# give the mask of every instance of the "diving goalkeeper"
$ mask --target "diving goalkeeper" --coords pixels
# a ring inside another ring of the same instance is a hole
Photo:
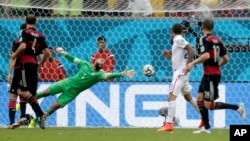
[[[90,63],[84,60],[81,60],[75,57],[74,57],[63,50],[64,49],[59,47],[55,49],[57,53],[61,54],[70,61],[78,65],[80,68],[77,74],[73,76],[57,82],[48,87],[47,89],[41,92],[38,92],[36,96],[37,99],[51,95],[55,95],[61,93],[57,100],[50,108],[46,110],[46,117],[50,115],[60,108],[64,107],[66,105],[76,98],[81,92],[89,88],[100,81],[104,80],[108,80],[108,79],[121,77],[125,76],[131,78],[134,76],[135,72],[134,70],[127,70],[127,69],[120,73],[118,72],[110,73],[106,73],[102,71],[102,68],[104,64],[104,60],[101,58],[97,59],[95,63],[93,64]],[[33,121],[33,124],[35,124],[35,121]]]

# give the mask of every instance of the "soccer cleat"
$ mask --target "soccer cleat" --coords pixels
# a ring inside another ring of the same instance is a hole
[[[25,117],[20,119],[15,123],[13,124],[8,126],[8,129],[14,129],[19,127],[28,123],[28,121]]]
[[[193,134],[203,134],[201,133],[210,134],[211,132],[211,130],[209,129],[205,129],[203,126],[202,128],[198,130],[193,132]]]
[[[21,126],[24,125],[28,123],[28,121],[26,117],[22,117],[24,118],[20,118],[17,123],[20,127]]]
[[[21,126],[17,123],[15,123],[13,124],[8,126],[7,128],[10,129],[14,129],[19,127]]]
[[[41,117],[38,117],[37,122],[38,120],[38,124],[41,129],[45,129],[45,122],[48,115],[47,113],[43,113],[45,114]]]
[[[174,130],[174,126],[173,123],[166,123],[164,126],[157,130],[158,131],[173,131]]]
[[[28,127],[29,128],[35,128],[36,126],[36,120],[34,119],[32,119],[29,124]]]
[[[245,108],[243,103],[240,103],[239,105],[239,109],[238,107],[237,111],[241,116],[243,120],[246,120],[246,113]]]

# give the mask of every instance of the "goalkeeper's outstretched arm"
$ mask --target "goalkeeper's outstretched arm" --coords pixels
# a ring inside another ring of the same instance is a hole
[[[135,75],[135,71],[134,70],[130,70],[126,69],[124,71],[119,73],[119,72],[110,73],[106,73],[104,74],[104,78],[102,79],[106,80],[114,78],[123,77],[125,77],[123,76],[131,78]]]
[[[70,61],[76,64],[80,64],[79,63],[81,60],[69,54],[62,49],[64,48],[58,47],[57,46],[56,51],[57,53],[61,54]]]

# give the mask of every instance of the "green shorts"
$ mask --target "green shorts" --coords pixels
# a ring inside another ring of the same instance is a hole
[[[73,88],[72,87],[70,84],[69,85],[66,78],[65,80],[59,81],[55,83],[50,86],[49,86],[48,90],[51,95],[54,95],[59,94],[61,95],[57,98],[57,102],[61,105],[59,106],[63,107],[69,103],[73,100],[79,95],[81,91],[78,90]]]

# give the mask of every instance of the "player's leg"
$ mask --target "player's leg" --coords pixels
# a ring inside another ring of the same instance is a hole
[[[15,123],[15,119],[16,109],[16,104],[17,96],[19,95],[11,93],[10,92],[10,96],[8,104],[9,112],[9,118],[10,122],[9,125],[11,125]],[[7,127],[10,128],[10,127],[11,126]]]
[[[206,108],[210,110],[216,110],[225,109],[229,109],[233,110],[238,111],[238,112],[241,116],[244,121],[246,118],[246,112],[243,103],[238,104],[240,105],[227,103],[221,102],[213,102],[219,97],[219,93],[218,86],[220,81],[220,77],[211,77],[209,78],[213,80],[209,82],[211,87],[209,92],[207,91],[204,92],[208,94],[203,98],[205,99],[204,103]]]
[[[40,92],[37,92],[36,97],[38,99],[52,95],[55,95],[60,93],[63,92],[64,86],[66,82],[67,84],[67,81],[64,81],[67,79],[60,81],[59,81],[51,85],[46,89]]]
[[[159,114],[160,116],[164,117],[163,126],[166,124],[166,119],[168,112],[168,107],[162,107],[161,109],[160,107]],[[175,126],[178,126],[179,124],[179,119],[176,115],[173,120]]]
[[[18,86],[19,78],[20,69],[16,69],[15,68],[13,77],[12,82],[9,89],[10,95],[8,106],[9,110],[9,116],[10,124],[8,125],[11,125],[15,123],[15,115],[17,110],[16,107],[17,96],[18,98],[17,90]],[[7,127],[10,128],[11,128],[11,126]]]
[[[201,83],[199,87],[197,99],[197,103],[199,108],[202,119],[202,120],[201,124],[203,124],[203,125],[199,125],[202,126],[204,125],[204,127],[197,131],[192,132],[195,133],[211,133],[210,128],[209,119],[209,115],[208,110],[205,106],[204,102],[204,98],[205,92],[209,91],[210,89],[210,83],[208,77],[203,76],[202,81],[201,79]]]
[[[193,97],[191,93],[192,89],[192,86],[187,82],[182,88],[181,93],[182,91],[182,94],[187,102],[189,102],[197,113],[200,115],[199,107],[198,107],[197,103],[196,98]]]
[[[24,118],[26,113],[26,107],[27,103],[25,98],[20,96],[19,99],[20,111],[21,115],[20,113],[20,118]]]
[[[68,83],[65,81],[66,82],[62,81],[59,81],[51,85],[46,89],[40,92],[37,92],[36,97],[38,99],[52,95],[55,95],[63,92],[66,87],[65,83]],[[35,118],[32,120],[31,121],[29,125],[29,128],[33,128],[35,127],[37,122],[37,118]],[[52,105],[53,109],[57,109],[56,110],[60,108],[60,107],[57,103],[57,102]],[[46,117],[44,115],[45,119],[46,119],[48,115],[52,114],[52,111],[51,113],[49,109],[45,111]]]
[[[183,76],[178,75],[174,75],[173,80],[170,87],[168,99],[169,104],[167,117],[166,122],[166,124],[161,128],[157,130],[160,131],[173,131],[174,129],[173,120],[175,116],[176,112],[176,99],[178,95],[181,91],[181,89],[183,86],[185,79],[185,77]]]
[[[21,72],[21,82],[20,89],[18,92],[18,94],[26,99],[26,100],[31,106],[33,110],[38,118],[39,124],[39,125],[43,130],[45,127],[43,117],[44,114],[39,105],[35,97],[36,93],[37,86],[38,82],[37,70],[37,66],[32,64],[25,64],[24,67]],[[22,121],[21,119],[20,122]]]
[[[76,98],[76,97],[80,92],[76,90],[72,89],[68,89],[66,90],[58,97],[56,102],[48,109],[46,111],[47,114],[50,115],[52,114],[57,110],[64,107],[66,105]]]

